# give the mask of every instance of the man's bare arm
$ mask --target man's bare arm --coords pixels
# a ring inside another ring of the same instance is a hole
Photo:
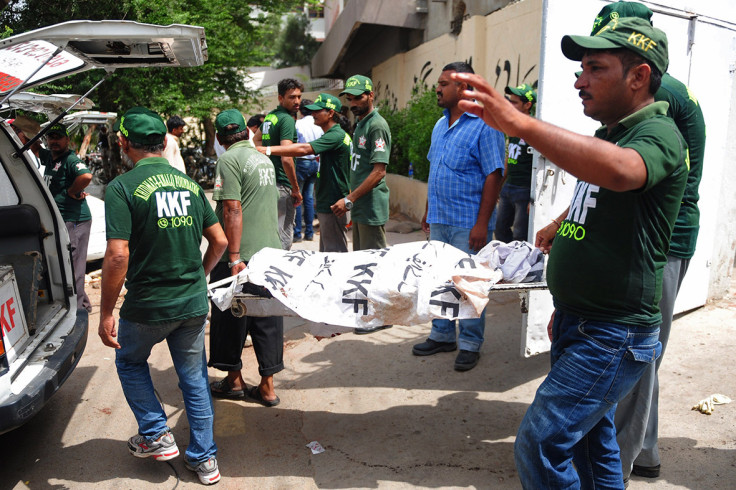
[[[292,157],[282,156],[281,159],[283,169],[291,185],[291,193],[295,206],[300,206],[302,199],[297,179],[295,167],[295,163]],[[281,146],[290,145],[294,143],[290,140],[281,140],[280,143]]]
[[[356,201],[376,187],[385,176],[386,174],[386,164],[382,163],[375,163],[372,170],[363,182],[346,197],[352,202]],[[341,199],[331,206],[331,208],[334,214],[339,217],[346,214],[347,210],[345,207],[344,199]]]
[[[499,196],[503,178],[501,170],[498,169],[487,176],[484,182],[479,210],[476,222],[469,235],[469,249],[478,251],[486,245],[488,232],[488,225]]]
[[[234,262],[240,258],[240,251],[242,232],[242,213],[241,202],[238,200],[223,200],[223,209],[224,231],[227,241],[227,246],[228,262]],[[241,263],[231,268],[232,275],[236,274],[245,268],[245,264]]]
[[[113,312],[127,273],[129,256],[128,240],[118,239],[108,239],[102,267],[101,284],[101,296],[100,319],[98,333],[104,345],[118,349],[122,346],[115,340],[117,334]]]
[[[308,143],[292,143],[292,144],[268,147],[260,146],[256,146],[257,151],[265,155],[267,152],[266,148],[270,148],[271,155],[277,156],[300,157],[315,154],[312,146]]]

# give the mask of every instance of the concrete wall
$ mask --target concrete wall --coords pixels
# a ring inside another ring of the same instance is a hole
[[[397,55],[374,67],[372,73],[378,102],[397,108],[403,107],[411,97],[412,89],[416,84],[431,86],[435,84],[443,66],[454,61],[469,61],[476,71],[493,83],[496,88],[524,83],[537,84],[540,50],[541,0],[524,0],[510,5],[487,16],[474,16],[464,22],[460,36],[446,34],[431,40],[414,49]]]
[[[427,195],[427,183],[396,174],[386,174],[386,183],[390,190],[390,195],[389,206],[391,215],[398,212],[407,216],[417,223],[420,223],[426,209]]]

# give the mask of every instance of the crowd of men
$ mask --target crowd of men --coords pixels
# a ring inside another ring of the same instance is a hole
[[[548,327],[552,364],[521,424],[515,443],[515,462],[524,488],[625,488],[631,474],[653,478],[661,473],[657,442],[657,374],[671,326],[674,300],[694,251],[698,227],[698,191],[706,132],[698,102],[684,85],[668,74],[667,35],[651,24],[652,11],[637,2],[617,2],[602,9],[589,36],[569,35],[562,39],[563,55],[582,64],[575,83],[587,116],[603,124],[592,139],[533,118],[536,91],[527,84],[496,91],[464,61],[444,65],[437,82],[437,104],[445,111],[432,130],[427,204],[421,226],[429,237],[473,254],[496,237],[505,241],[528,239],[532,148],[579,179],[570,207],[535,235],[536,245],[549,254],[547,281],[556,306]],[[108,244],[103,265],[99,334],[104,344],[116,349],[116,364],[123,391],[138,424],[138,434],[128,440],[132,455],[166,461],[180,454],[153,387],[147,362],[152,346],[166,339],[179,380],[190,428],[185,464],[206,485],[220,480],[214,437],[212,396],[251,401],[270,408],[279,404],[272,377],[283,369],[283,318],[238,317],[211,307],[209,361],[203,341],[208,310],[206,275],[214,282],[242,272],[253,255],[265,247],[290,249],[294,240],[312,240],[314,211],[319,224],[319,251],[348,252],[348,223],[351,219],[353,250],[386,248],[389,192],[385,177],[391,149],[391,129],[375,107],[374,82],[364,75],[349,76],[339,97],[323,92],[313,101],[302,100],[303,84],[288,78],[278,83],[278,106],[261,119],[247,121],[237,109],[223,110],[215,119],[217,143],[222,149],[217,161],[213,210],[200,187],[175,162],[184,121],[173,117],[168,124],[145,107],[130,108],[119,120],[119,146],[136,167],[108,184],[106,202]],[[71,236],[73,251],[86,249],[90,216],[83,197],[92,175],[68,148],[67,129],[58,124],[48,131],[48,149],[41,153],[48,182]],[[459,350],[453,369],[466,372],[477,365],[484,340],[484,314],[475,320],[434,320],[427,340],[412,347],[413,355],[426,356]],[[245,385],[241,356],[247,335],[251,335],[261,380],[257,387]],[[352,133],[344,131],[341,96],[357,120]],[[82,275],[77,277],[78,308],[90,309]],[[124,282],[127,290],[116,327],[113,311]],[[207,366],[223,371],[224,378],[209,382]],[[585,229],[584,241],[562,231],[573,227]],[[269,297],[265,289],[248,283],[246,292]],[[202,236],[209,244],[203,258],[198,249]],[[75,271],[84,270],[82,258],[75,253]],[[355,332],[370,333],[390,325]]]

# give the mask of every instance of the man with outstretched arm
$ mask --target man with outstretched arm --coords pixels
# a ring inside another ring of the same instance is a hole
[[[348,252],[346,226],[348,217],[344,214],[338,216],[330,209],[335,200],[343,199],[349,194],[348,177],[350,161],[351,137],[336,123],[342,104],[338,98],[322,92],[312,105],[305,106],[310,110],[316,125],[320,127],[324,134],[318,138],[307,143],[301,143],[271,147],[271,154],[278,156],[283,155],[297,157],[309,155],[320,155],[320,161],[316,184],[316,207],[320,228],[319,252]],[[258,151],[265,154],[266,147],[258,146]]]
[[[666,104],[653,101],[668,63],[666,35],[644,20],[626,18],[592,36],[564,36],[561,49],[567,58],[582,61],[582,73],[574,84],[583,102],[584,114],[604,124],[593,137],[582,136],[520,113],[482,78],[457,72],[453,78],[470,83],[477,90],[465,92],[462,108],[482,117],[487,124],[509,135],[522,137],[545,157],[579,178],[570,209],[558,232],[548,263],[547,280],[556,307],[551,323],[551,370],[539,389],[520,426],[515,445],[515,461],[524,488],[625,488],[613,418],[617,402],[633,387],[648,365],[655,361],[661,350],[659,336],[661,283],[669,242],[687,179],[687,153],[684,141],[673,121],[666,116]]]

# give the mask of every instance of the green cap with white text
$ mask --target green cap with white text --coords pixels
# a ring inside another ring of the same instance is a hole
[[[627,49],[639,55],[653,64],[663,75],[666,71],[668,66],[667,35],[659,29],[655,28],[647,21],[640,18],[626,17],[612,21],[603,27],[593,36],[585,36],[567,35],[562,38],[561,45],[563,54],[569,59],[577,61],[581,60],[587,50],[601,50],[622,48]]]
[[[321,93],[318,97],[313,104],[307,105],[306,108],[313,111],[316,111],[324,109],[333,110],[337,112],[341,111],[342,105],[340,101],[337,97],[326,93]]]
[[[247,127],[242,113],[236,109],[229,109],[224,111],[223,111],[216,116],[215,123],[217,134],[224,136],[235,134],[246,130]],[[236,125],[228,129],[226,128],[231,125]]]
[[[354,75],[346,80],[344,90],[339,95],[349,94],[357,96],[367,92],[372,92],[374,85],[370,78],[360,75]]]
[[[126,112],[120,119],[119,126],[119,130],[125,138],[134,143],[146,145],[154,145],[163,143],[167,132],[167,127],[159,115],[149,109],[141,107],[134,107]]]
[[[635,17],[643,19],[651,24],[651,18],[653,13],[649,8],[642,4],[637,2],[620,1],[606,5],[600,10],[594,22],[591,35],[594,35],[601,29],[612,21],[617,22],[620,18],[631,17]]]

